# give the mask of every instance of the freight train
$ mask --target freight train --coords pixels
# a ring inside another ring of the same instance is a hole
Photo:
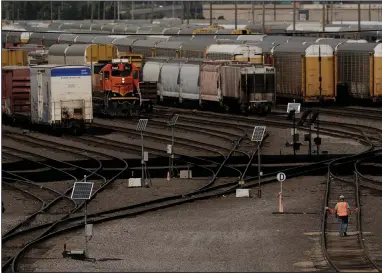
[[[91,73],[89,68],[84,66],[39,65],[31,67],[4,67],[2,70],[2,114],[4,123],[16,123],[41,128],[47,128],[52,129],[56,132],[68,131],[77,135],[81,134],[87,126],[91,124],[93,119],[93,111],[91,81]]]
[[[94,43],[112,43],[121,52],[128,54],[140,54],[146,57],[191,58],[248,60],[254,63],[261,63],[275,67],[278,75],[276,87],[277,98],[312,103],[331,101],[335,101],[342,104],[347,104],[364,100],[376,102],[382,101],[382,82],[381,43],[365,43],[361,40],[334,39],[311,37],[297,37],[273,35],[251,35],[237,36],[237,40],[223,39],[207,36],[196,36],[190,41],[190,37],[170,36],[133,36],[119,37],[96,34],[72,34],[52,33],[46,34],[36,33],[33,41],[47,46],[54,43],[66,43],[73,44],[89,42]],[[244,57],[237,54],[238,49],[246,48],[249,53]],[[361,73],[357,73],[360,66],[364,68]]]
[[[246,62],[192,59],[193,60],[177,59],[148,58],[143,67],[143,82],[157,82],[157,102],[161,104],[184,105],[196,105],[202,109],[210,109],[248,113],[265,114],[270,113],[276,98],[275,89],[275,70],[272,66],[256,65]]]

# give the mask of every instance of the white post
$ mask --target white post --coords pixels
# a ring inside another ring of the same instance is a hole
[[[87,227],[87,200],[85,200],[85,214],[84,218],[85,226],[85,252],[84,250],[85,254],[84,254],[86,258],[88,254],[88,240],[86,231]],[[86,180],[87,176],[85,174],[84,176],[84,182],[86,182]]]

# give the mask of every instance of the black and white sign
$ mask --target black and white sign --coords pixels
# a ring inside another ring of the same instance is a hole
[[[280,172],[280,173],[277,174],[277,179],[280,183],[281,182],[285,181],[286,177],[285,173]]]

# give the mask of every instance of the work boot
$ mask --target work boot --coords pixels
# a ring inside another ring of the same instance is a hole
[[[346,232],[342,233],[345,235],[343,236],[348,236]]]
[[[343,233],[340,232],[339,235],[341,238],[343,235]]]

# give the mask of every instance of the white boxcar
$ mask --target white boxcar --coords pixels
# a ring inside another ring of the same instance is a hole
[[[48,125],[56,127],[71,128],[75,128],[82,127],[86,124],[91,123],[93,119],[91,76],[90,68],[85,66],[70,66],[48,65],[31,66],[31,121],[35,124]]]

